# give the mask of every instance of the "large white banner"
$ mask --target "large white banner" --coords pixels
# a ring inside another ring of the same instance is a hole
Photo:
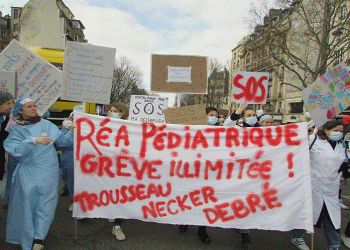
[[[37,105],[38,114],[41,115],[60,97],[62,84],[62,72],[53,65],[37,55],[15,40],[12,40],[10,44],[4,49],[0,55],[0,71],[5,71],[10,72],[17,71],[17,98],[28,97],[32,99]]]
[[[160,97],[156,96],[138,95],[132,95],[130,99],[129,120],[133,121],[146,122],[161,123],[165,123],[164,110],[168,108],[168,98]]]
[[[85,114],[75,113],[75,192],[73,217],[129,218],[162,223],[217,226],[227,228],[275,230],[287,231],[295,228],[313,231],[312,218],[312,205],[307,128],[305,123],[263,128],[220,127],[196,125],[192,126],[133,122]]]
[[[105,104],[110,104],[110,95],[111,91],[116,49],[91,45],[91,44],[68,41],[66,45],[63,68],[64,82],[63,90],[61,99],[65,100],[87,102]]]

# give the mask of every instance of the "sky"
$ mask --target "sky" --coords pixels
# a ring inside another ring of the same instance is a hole
[[[245,1],[239,0],[120,0],[64,0],[65,5],[72,11],[76,19],[81,20],[85,27],[84,34],[89,43],[95,45],[116,48],[116,60],[122,57],[127,57],[135,66],[141,70],[143,77],[143,86],[150,91],[151,54],[204,56],[217,59],[222,65],[229,65],[231,58],[231,51],[243,37],[249,33],[248,26],[245,21],[252,3],[260,1],[258,0]],[[28,1],[16,0],[1,0],[0,9],[4,15],[10,14],[10,6],[21,7]],[[169,97],[169,107],[174,103],[174,95],[161,95]]]

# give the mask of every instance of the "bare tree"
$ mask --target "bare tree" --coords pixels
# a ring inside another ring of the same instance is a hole
[[[274,25],[273,20],[264,19],[264,23],[259,26],[261,32],[254,32],[263,39],[266,46],[268,55],[273,59],[271,63],[284,66],[287,71],[294,73],[293,81],[282,83],[291,86],[297,89],[301,90],[313,82],[329,68],[340,61],[345,52],[349,51],[350,40],[349,31],[350,13],[348,0],[276,0],[276,5],[286,8],[289,12],[289,25],[288,29],[282,25]],[[251,13],[258,13],[258,11],[253,9]]]
[[[148,94],[148,92],[142,88],[142,75],[139,69],[133,66],[132,65],[131,61],[124,57],[122,57],[116,62],[113,77],[111,93],[110,99],[112,103],[113,102],[118,101],[129,105],[130,99],[130,94]]]

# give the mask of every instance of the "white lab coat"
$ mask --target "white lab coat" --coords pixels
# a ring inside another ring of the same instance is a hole
[[[327,140],[322,140],[318,136],[310,151],[310,163],[312,187],[313,209],[313,223],[316,224],[318,220],[324,203],[325,203],[329,214],[333,224],[336,229],[340,229],[341,225],[341,213],[338,195],[341,175],[338,171],[345,158],[345,149],[341,143],[337,144],[334,150]],[[315,135],[310,135],[309,145],[314,141]]]

